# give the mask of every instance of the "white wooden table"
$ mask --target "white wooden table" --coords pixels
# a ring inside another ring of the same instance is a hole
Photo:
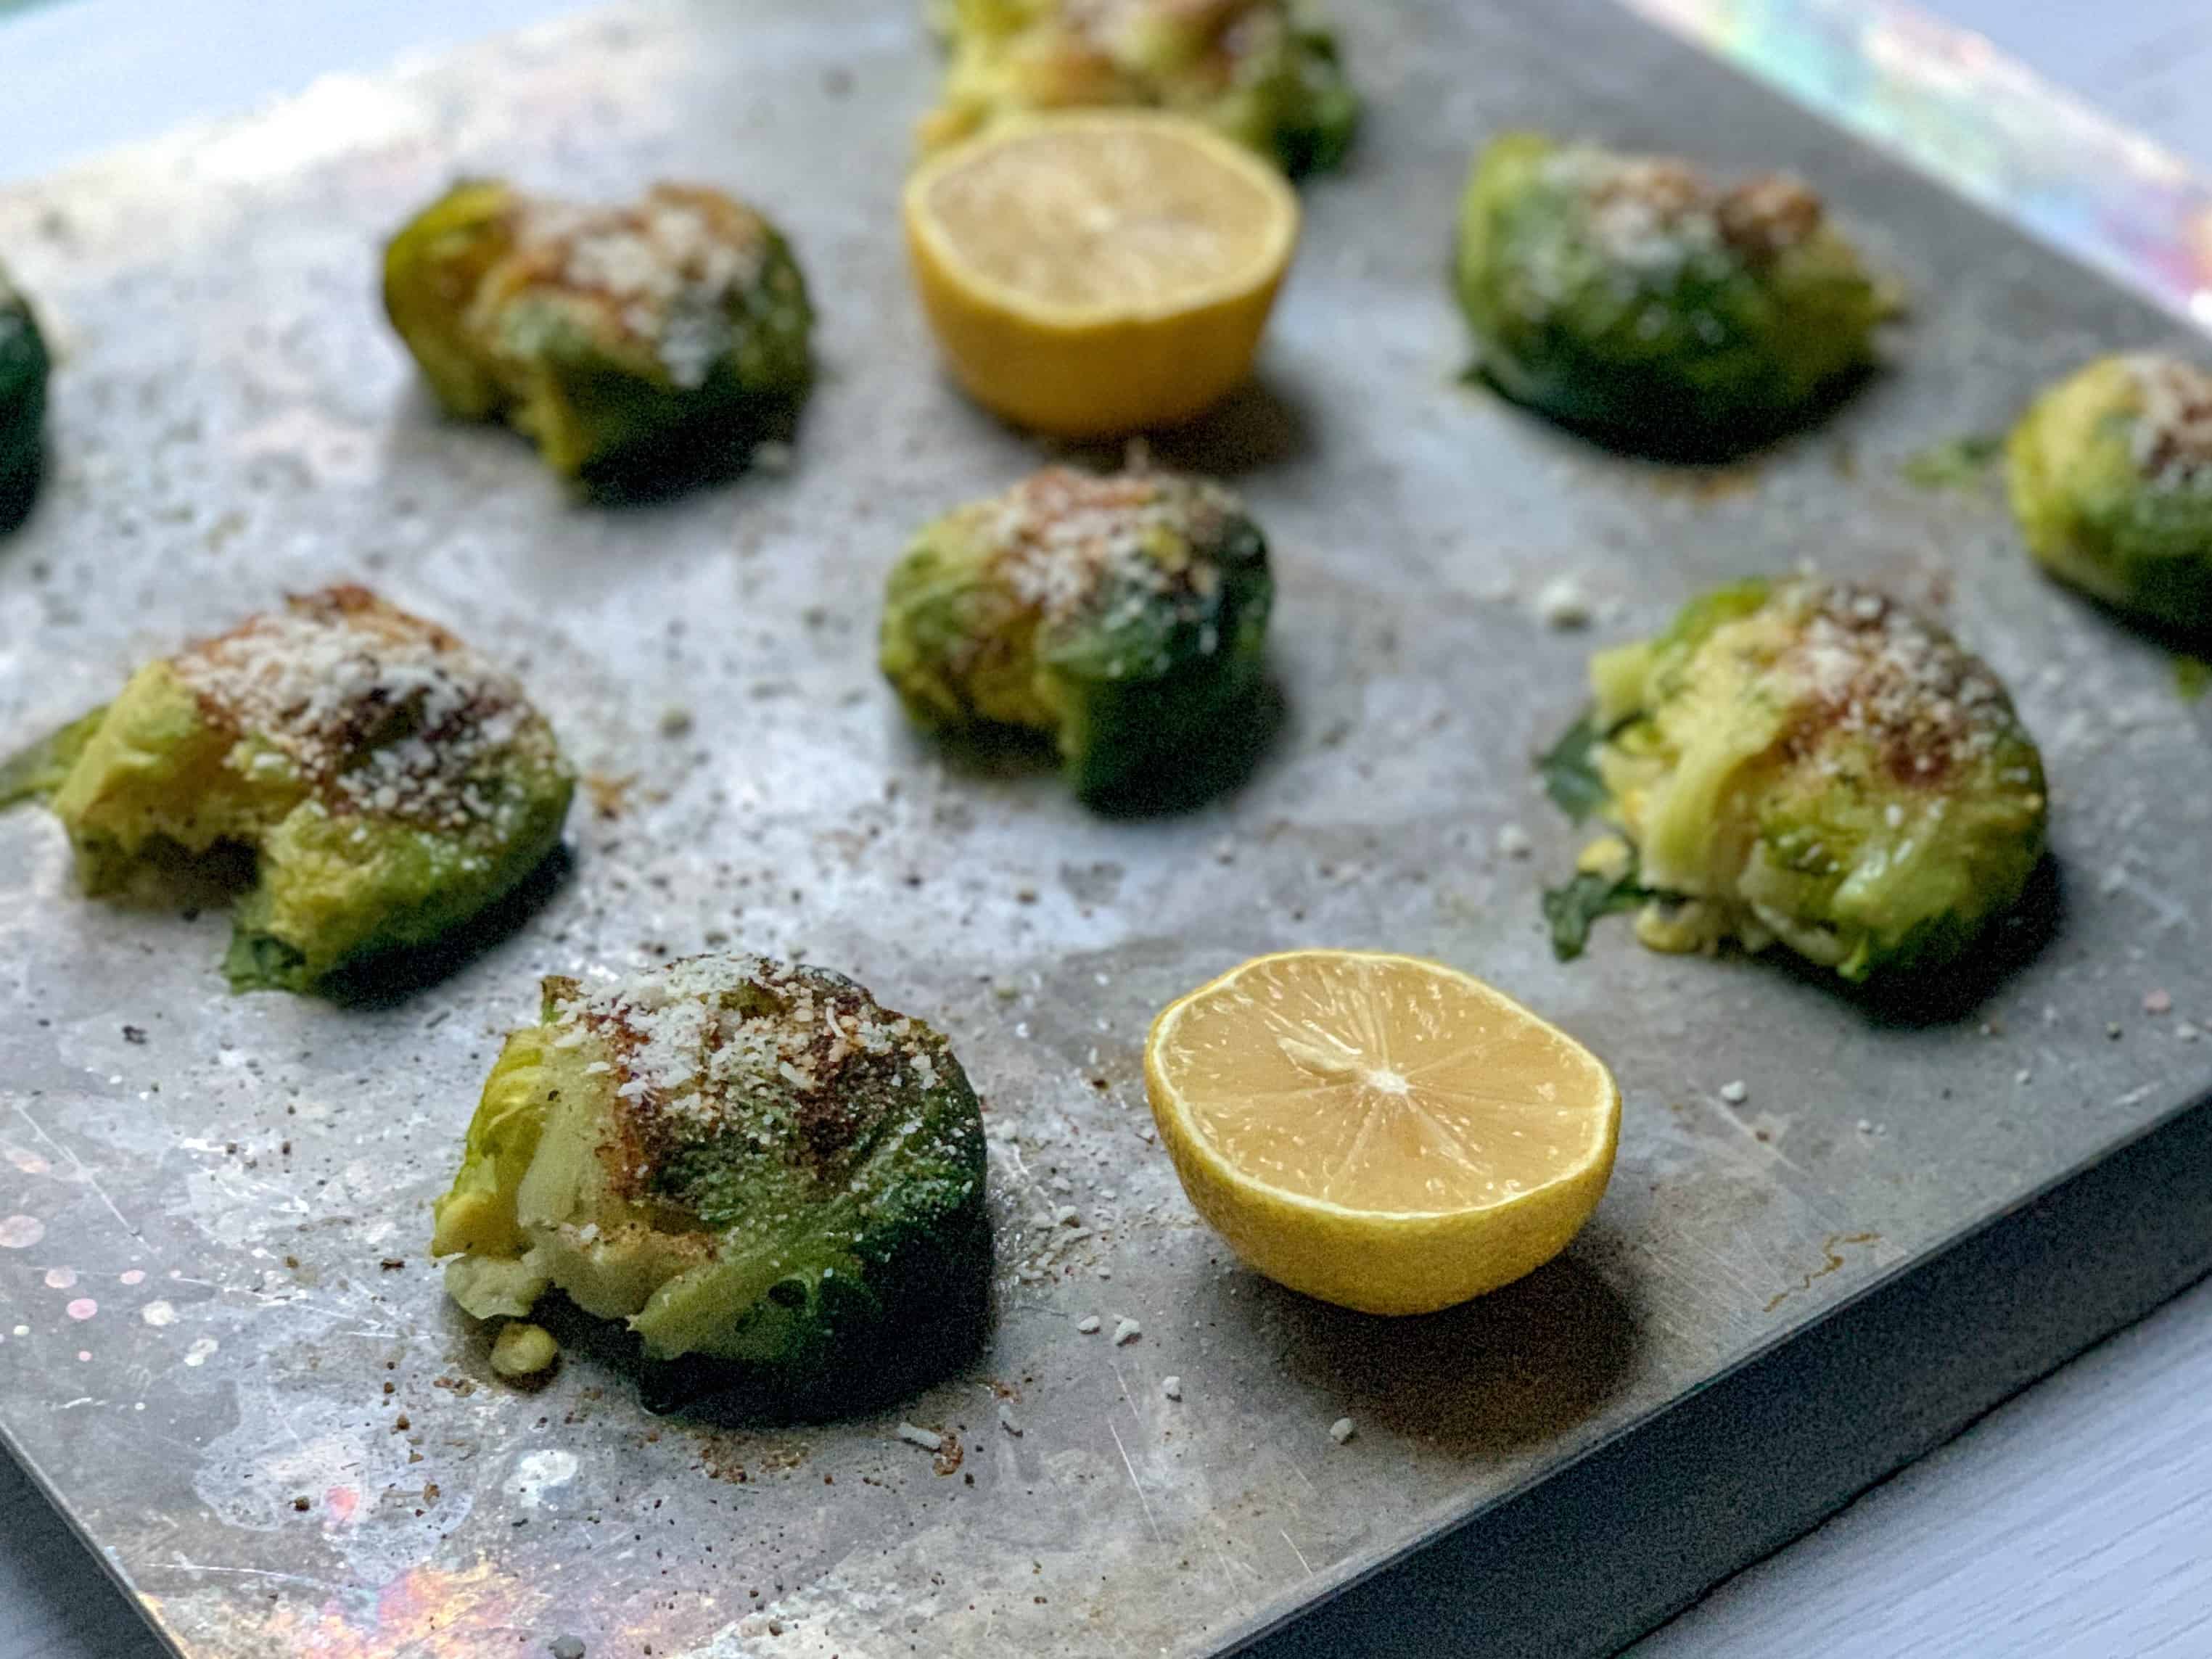
[[[1741,1575],[1631,1650],[1630,1659],[1926,1659],[1951,1655],[2036,1655],[2040,1659],[2203,1659],[2212,1650],[2212,1285],[2207,1282],[2069,1365],[1785,1550]],[[39,174],[83,153],[148,137],[187,119],[249,107],[331,70],[356,70],[571,9],[575,0],[325,0],[275,5],[248,0],[83,0],[0,18],[0,179]],[[1923,0],[2212,171],[2212,6],[2204,0]],[[58,1516],[0,1456],[0,1659],[158,1659],[158,1648]]]

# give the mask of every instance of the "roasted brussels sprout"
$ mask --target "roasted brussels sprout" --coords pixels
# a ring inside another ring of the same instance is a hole
[[[453,1188],[436,1206],[433,1253],[448,1256],[448,1292],[472,1316],[525,1316],[553,1286],[592,1316],[627,1321],[652,1360],[700,1357],[735,1364],[738,1385],[787,1407],[824,1407],[860,1382],[909,1382],[972,1332],[987,1299],[990,1258],[984,1137],[977,1099],[945,1039],[924,1023],[884,1010],[866,990],[838,974],[745,956],[700,956],[605,982],[547,978],[538,1024],[512,1032],[488,1079]]]
[[[2212,632],[2212,373],[2171,357],[2146,354],[2103,358],[2047,389],[2015,428],[2005,446],[2011,504],[2030,550],[2050,572],[2118,609],[2172,629],[2201,635]]]
[[[4,267],[0,267],[0,521],[7,518],[10,507],[28,493],[39,466],[50,362],[45,342],[27,302],[12,283]]]
[[[584,208],[527,197],[497,181],[459,184],[399,231],[385,253],[384,295],[390,317],[446,407],[463,417],[502,416],[534,439],[556,472],[592,480],[731,456],[793,406],[809,384],[811,311],[799,268],[781,234],[756,210],[710,188],[659,184],[634,208]]]
[[[1731,936],[1754,951],[1776,940],[1849,981],[1941,964],[1960,954],[1990,921],[2017,902],[2044,850],[2046,810],[2041,759],[1996,677],[1940,629],[1875,592],[1808,580],[1750,580],[1722,589],[1690,605],[1657,639],[1599,653],[1592,661],[1594,757],[1609,817],[1629,845],[1600,849],[1575,884],[1592,915],[1615,907],[1624,890],[1646,899],[1638,932],[1656,950],[1708,948]],[[1571,891],[1562,889],[1550,908],[1556,934]]]
[[[941,103],[922,123],[924,147],[938,148],[1027,112],[1094,106],[1158,106],[1200,119],[1275,161],[1291,175],[1328,169],[1340,161],[1357,125],[1358,105],[1338,60],[1334,39],[1300,0],[942,0],[930,9],[952,54]]]
[[[1072,787],[1086,798],[1111,793],[1213,738],[1249,701],[1258,683],[1273,591],[1264,540],[1232,493],[1211,482],[1141,472],[1099,477],[1048,467],[999,496],[964,505],[923,528],[890,575],[880,633],[880,663],[911,718],[940,732],[1013,727],[1053,736]]]
[[[73,841],[81,884],[91,895],[117,895],[240,849],[253,854],[257,875],[239,903],[226,969],[234,988],[313,989],[335,970],[391,949],[426,945],[508,892],[556,844],[574,783],[549,727],[517,687],[449,634],[354,586],[308,595],[140,669],[112,702],[0,770],[0,799],[45,793]]]
[[[1520,132],[1495,139],[1477,159],[1462,201],[1456,259],[1456,292],[1478,339],[1480,370],[1510,397],[1614,442],[1653,452],[1698,453],[1741,447],[1774,434],[1872,359],[1872,331],[1893,304],[1825,216],[1820,199],[1795,179],[1766,173],[1721,191],[1685,161],[1620,155]]]

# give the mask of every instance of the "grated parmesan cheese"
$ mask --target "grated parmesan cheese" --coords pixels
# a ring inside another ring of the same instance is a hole
[[[1154,598],[1208,598],[1219,583],[1219,571],[1202,551],[1214,546],[1243,508],[1233,492],[1209,481],[1140,472],[1096,477],[1054,466],[1042,470],[988,505],[988,530],[998,570],[1019,600],[1052,624],[1107,606],[1139,608]]]
[[[2123,359],[2141,398],[2141,410],[2130,430],[2131,455],[2141,475],[2156,487],[2168,489],[2212,488],[2212,374],[2190,363],[2160,354],[2134,354]]]
[[[644,1181],[684,1148],[731,1137],[763,1152],[788,1146],[825,1173],[854,1149],[919,1137],[927,1129],[921,1095],[959,1081],[958,1068],[940,1036],[909,1018],[885,1011],[860,987],[835,973],[730,953],[691,957],[587,987],[568,980],[549,981],[556,1050],[588,1042],[608,1058],[586,1064],[586,1073],[614,1073],[619,1133],[637,1154],[635,1177]]]
[[[398,819],[440,830],[505,830],[520,806],[507,789],[486,785],[516,757],[550,763],[554,756],[551,735],[518,685],[441,628],[397,609],[359,586],[340,586],[290,599],[283,611],[257,615],[225,635],[190,646],[169,660],[173,674],[196,697],[204,717],[237,736],[236,763],[254,776],[295,775],[335,813]]]
[[[1661,284],[1692,268],[1716,274],[1730,265],[1766,264],[1817,234],[1825,217],[1820,198],[1800,181],[1785,174],[1761,173],[1723,191],[1692,164],[1673,157],[1617,155],[1594,146],[1575,144],[1547,156],[1539,175],[1545,185],[1580,195],[1587,206],[1589,234],[1600,254],[1627,276]],[[1555,300],[1564,297],[1575,281],[1563,264],[1547,277],[1538,272],[1538,286]]]
[[[1784,661],[1802,680],[1820,716],[1806,743],[1823,731],[1872,745],[1882,754],[1891,776],[1899,784],[1936,784],[1958,769],[1984,758],[2019,729],[2008,697],[1989,669],[1940,630],[1878,593],[1843,586],[1808,585],[1783,598],[1808,613]],[[1832,751],[1820,763],[1832,769],[1844,763]]]
[[[657,185],[635,207],[586,207],[533,199],[524,203],[517,230],[518,251],[534,280],[598,301],[618,328],[653,351],[676,386],[690,391],[702,385],[734,343],[734,315],[764,275],[772,242],[767,222],[750,209],[714,191],[666,184]]]

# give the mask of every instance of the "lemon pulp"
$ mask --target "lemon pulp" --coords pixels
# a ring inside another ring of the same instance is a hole
[[[1297,199],[1273,169],[1196,122],[1157,112],[1115,111],[1046,117],[963,145],[927,163],[908,184],[903,210],[917,292],[954,371],[977,401],[1018,422],[1058,434],[1083,436],[1168,424],[1198,413],[1246,377],[1298,231]]]
[[[1561,1249],[1594,1209],[1610,1172],[1618,1132],[1619,1092],[1603,1064],[1574,1040],[1479,980],[1439,963],[1382,953],[1309,951],[1255,959],[1170,1006],[1156,1022],[1146,1049],[1147,1085],[1160,1130],[1193,1202],[1251,1265],[1301,1291],[1372,1312],[1416,1312],[1446,1306],[1522,1275]]]

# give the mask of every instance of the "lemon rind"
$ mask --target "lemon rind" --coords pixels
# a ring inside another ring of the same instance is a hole
[[[902,214],[909,236],[925,247],[933,264],[969,294],[1042,330],[1076,336],[1120,325],[1155,325],[1243,302],[1279,283],[1295,253],[1302,227],[1302,211],[1296,193],[1270,165],[1189,118],[1156,110],[1071,111],[1027,116],[967,140],[924,161],[909,178],[902,191]],[[930,188],[970,155],[1005,145],[1041,128],[1116,127],[1141,124],[1174,131],[1182,140],[1250,181],[1273,198],[1279,210],[1271,216],[1269,238],[1248,266],[1213,284],[1191,289],[1169,303],[1079,309],[1047,303],[979,272],[944,232],[937,216],[924,206]]]
[[[1170,1004],[1153,1019],[1145,1046],[1145,1071],[1148,1096],[1156,1120],[1164,1118],[1163,1100],[1172,1103],[1175,1123],[1158,1122],[1163,1133],[1171,1133],[1231,1186],[1266,1193],[1272,1200],[1324,1218],[1350,1219],[1377,1231],[1414,1231],[1477,1214],[1501,1212],[1543,1200],[1562,1188],[1578,1185],[1601,1169],[1605,1185],[1617,1155],[1622,1095],[1610,1069],[1586,1046],[1516,1000],[1449,964],[1396,952],[1307,947],[1267,953],[1239,963]],[[1181,1092],[1168,1083],[1157,1057],[1164,1036],[1185,1010],[1236,979],[1267,963],[1304,957],[1400,963],[1429,974],[1440,970],[1559,1036],[1604,1081],[1604,1132],[1585,1157],[1563,1168],[1537,1186],[1490,1201],[1419,1211],[1379,1211],[1359,1208],[1273,1185],[1224,1158],[1189,1114]]]

